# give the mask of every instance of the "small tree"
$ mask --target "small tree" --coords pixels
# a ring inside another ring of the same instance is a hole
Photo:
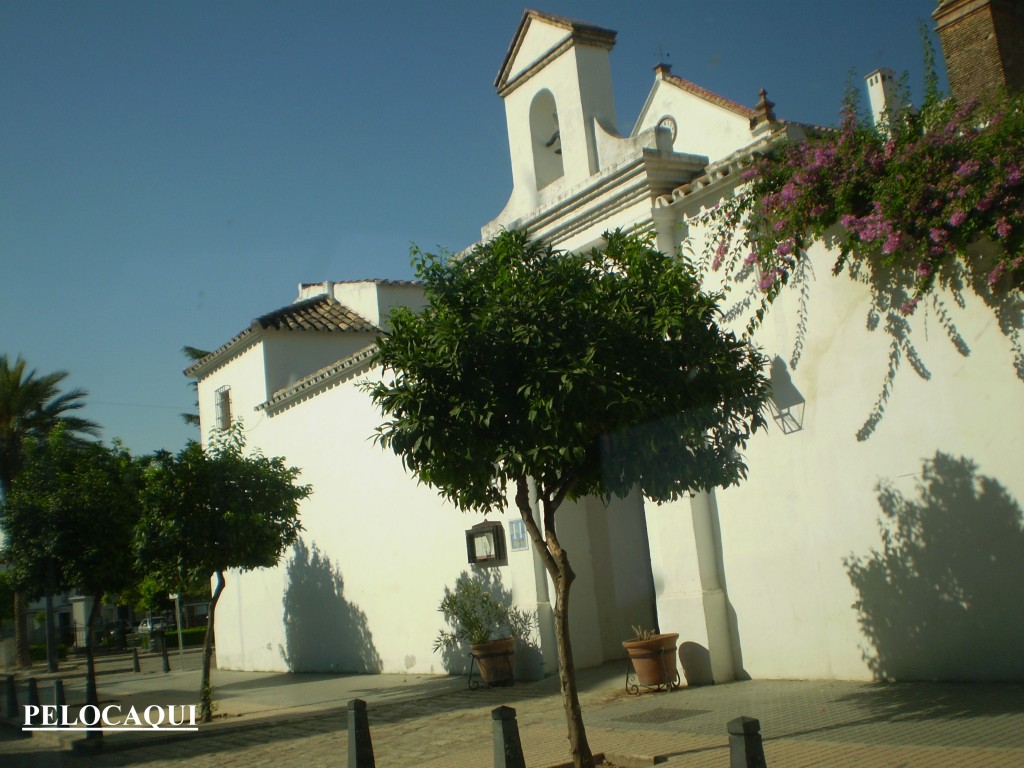
[[[416,253],[429,304],[420,314],[394,309],[391,335],[380,339],[376,360],[389,375],[370,389],[387,420],[378,430],[378,441],[402,457],[405,466],[462,510],[504,511],[509,487],[513,488],[516,506],[556,588],[554,612],[561,686],[574,765],[593,765],[580,713],[569,632],[569,592],[575,575],[557,532],[556,513],[563,501],[588,495],[623,496],[636,487],[655,501],[674,500],[686,491],[736,483],[746,472],[739,452],[752,432],[765,424],[761,411],[768,393],[761,354],[717,326],[719,296],[702,293],[695,272],[686,262],[658,253],[646,239],[609,233],[606,248],[587,254],[564,253],[528,239],[524,232],[508,231],[457,260]],[[528,482],[535,480],[542,519],[535,518],[529,499]]]
[[[224,571],[230,568],[246,570],[275,566],[286,548],[294,542],[301,527],[298,517],[298,503],[312,492],[310,486],[295,484],[300,470],[286,467],[281,457],[267,458],[258,453],[243,455],[244,439],[239,422],[227,431],[216,433],[207,449],[192,441],[178,455],[159,454],[147,473],[143,494],[143,510],[138,532],[140,561],[153,570],[170,590],[180,591],[199,578],[216,580],[210,603],[204,646],[200,701],[201,721],[208,722],[212,717],[210,674],[216,607],[225,585]]]
[[[94,627],[104,593],[119,592],[135,582],[134,530],[138,519],[139,463],[118,445],[110,449],[100,444],[78,442],[62,427],[56,428],[45,441],[29,440],[25,446],[23,466],[3,507],[3,522],[6,533],[5,552],[17,587],[33,597],[75,589],[93,598],[86,628],[87,675],[87,703],[97,704],[93,651]]]

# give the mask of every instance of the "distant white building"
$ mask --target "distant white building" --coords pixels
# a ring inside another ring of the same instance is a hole
[[[1024,385],[1013,372],[1011,343],[974,293],[946,299],[894,352],[890,336],[866,330],[867,287],[828,275],[831,262],[823,244],[811,248],[812,292],[780,296],[754,339],[772,360],[773,421],[748,447],[749,478],[738,487],[659,506],[634,496],[607,504],[589,497],[560,512],[560,536],[573,554],[572,640],[579,667],[623,657],[620,642],[637,623],[680,633],[689,682],[720,682],[740,677],[1014,679],[1024,678],[1020,499],[1024,499]],[[250,444],[300,467],[316,492],[302,507],[303,543],[279,569],[231,575],[217,613],[218,662],[223,668],[441,672],[459,667],[459,660],[431,652],[441,620],[436,603],[467,565],[465,530],[480,520],[451,509],[370,439],[381,419],[359,382],[380,375],[367,361],[394,305],[421,306],[421,290],[412,283],[371,281],[300,285],[296,303],[266,315],[187,372],[198,379],[203,432],[242,417]],[[485,240],[504,228],[523,228],[563,249],[590,248],[610,229],[650,232],[665,253],[703,247],[699,214],[732,194],[749,155],[780,139],[801,139],[806,128],[777,119],[764,93],[755,108],[741,106],[657,67],[652,89],[631,131],[620,133],[612,95],[609,59],[615,32],[530,10],[521,21],[495,83],[506,110],[514,189],[504,210],[481,230]],[[500,522],[509,548],[504,559],[480,572],[542,618],[533,653],[520,653],[521,674],[536,674],[556,668],[547,575],[528,542],[521,544],[512,503]],[[905,371],[868,440],[855,438],[873,408],[891,358],[912,348],[928,368],[928,378]],[[873,111],[885,116],[890,72],[878,71],[870,85]],[[955,327],[970,356],[950,343],[943,328]],[[914,503],[900,506],[892,493],[879,499],[879,483]],[[791,363],[798,335],[802,353],[795,369]],[[893,532],[885,551],[879,525]],[[928,466],[926,494],[916,488]]]

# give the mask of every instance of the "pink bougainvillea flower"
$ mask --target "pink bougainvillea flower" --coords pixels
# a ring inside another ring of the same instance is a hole
[[[955,113],[955,118],[961,120],[970,115],[978,104],[978,98],[970,98],[962,103]]]
[[[767,273],[763,274],[759,281],[759,288],[763,291],[767,291],[772,288],[780,274],[780,272],[776,269],[771,269]]]
[[[967,161],[963,161],[959,163],[955,170],[956,176],[965,177],[975,174],[980,168],[980,163],[975,160],[969,160]]]
[[[913,299],[903,302],[899,309],[900,313],[906,316],[912,314],[916,309],[920,301],[920,297],[914,297]]]
[[[882,252],[887,255],[894,253],[899,250],[902,244],[902,239],[898,233],[890,232],[882,246]]]
[[[719,244],[716,250],[715,256],[712,263],[712,270],[717,271],[721,266],[728,252],[729,242],[723,239]]]
[[[987,282],[989,286],[994,286],[1002,277],[1006,270],[1006,264],[1000,261],[993,270],[987,275]]]

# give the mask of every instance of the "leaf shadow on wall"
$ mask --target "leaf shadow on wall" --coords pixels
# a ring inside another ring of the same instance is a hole
[[[344,585],[341,572],[315,544],[308,546],[301,538],[294,544],[292,556],[287,565],[288,585],[283,601],[286,645],[279,651],[292,672],[339,672],[380,673],[382,662],[374,645],[365,614],[344,598]]]
[[[889,338],[888,364],[875,405],[856,435],[861,442],[871,436],[883,417],[895,387],[897,373],[904,360],[921,379],[930,381],[932,374],[914,342],[914,328],[919,328],[918,335],[927,338],[930,328],[947,338],[955,351],[966,359],[973,352],[957,326],[955,317],[968,308],[967,294],[973,293],[983,301],[994,314],[1000,331],[1011,343],[1012,367],[1018,379],[1024,381],[1024,297],[1018,286],[1008,285],[1008,276],[995,288],[987,282],[996,264],[997,249],[991,242],[983,241],[970,246],[965,264],[961,259],[949,260],[936,276],[936,282],[944,290],[929,292],[916,312],[905,313],[904,308],[916,304],[915,295],[918,279],[915,273],[900,267],[884,266],[867,251],[847,266],[852,279],[869,285],[872,297],[867,317],[867,330],[872,331],[880,328]],[[870,271],[864,266],[870,261]]]
[[[854,603],[862,630],[871,647],[864,650],[864,658],[877,679],[893,680],[1024,680],[1024,561],[1024,536],[1021,506],[996,479],[980,474],[970,460],[939,453],[924,463],[915,498],[906,498],[888,482],[879,483],[877,491],[883,514],[879,524],[883,546],[866,556],[851,555],[843,561],[860,598]]]

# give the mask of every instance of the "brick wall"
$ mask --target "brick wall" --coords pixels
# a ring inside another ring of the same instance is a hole
[[[946,62],[951,91],[955,98],[964,100],[1004,86],[1012,90],[1024,90],[1024,0],[942,0],[934,14]]]

